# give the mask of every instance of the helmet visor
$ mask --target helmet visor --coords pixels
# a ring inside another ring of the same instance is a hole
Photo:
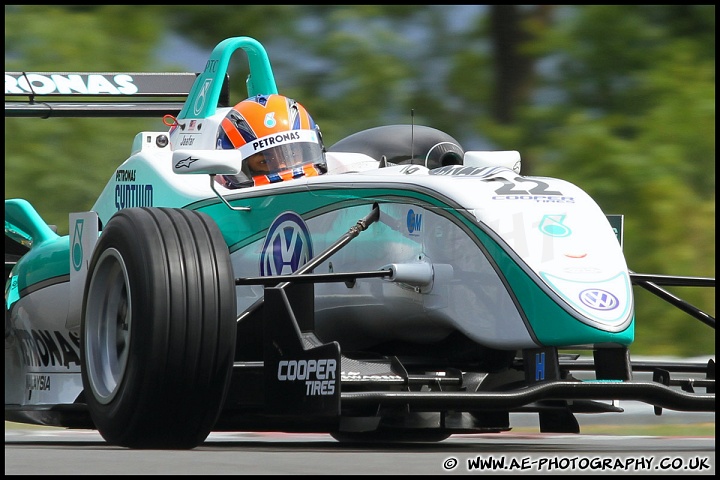
[[[248,143],[240,148],[245,169],[251,175],[267,175],[310,164],[324,163],[324,156],[317,132],[313,130],[293,130],[263,137]]]

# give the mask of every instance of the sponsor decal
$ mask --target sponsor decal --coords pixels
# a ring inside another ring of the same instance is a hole
[[[84,223],[84,219],[77,219],[75,223],[74,231],[71,246],[72,244],[72,249],[71,253],[72,259],[72,264],[75,271],[80,271],[82,264],[83,254],[82,239],[82,235]]]
[[[26,377],[26,390],[50,391],[51,387],[50,375],[28,374]]]
[[[115,205],[117,210],[134,207],[148,207],[153,205],[153,186],[146,184],[119,184],[115,186]]]
[[[17,276],[12,276],[9,280],[9,289],[6,285],[6,308],[8,308],[12,305],[19,300],[18,281]]]
[[[242,158],[246,158],[251,155],[269,148],[284,145],[301,142],[318,143],[317,134],[315,130],[293,130],[291,131],[269,135],[257,139],[244,145],[239,148]]]
[[[265,238],[260,257],[260,276],[273,276],[293,273],[301,266],[308,262],[313,256],[312,242],[308,227],[300,216],[291,211],[280,214],[272,223]]]
[[[295,131],[285,132],[285,133],[268,136],[257,140],[251,143],[251,145],[254,151],[258,151],[270,147],[281,145],[287,143],[291,143],[300,139],[299,132]]]
[[[575,203],[574,197],[564,196],[561,191],[552,190],[549,184],[540,179],[517,176],[511,179],[498,175],[502,173],[507,173],[509,169],[502,167],[473,167],[452,165],[430,170],[429,175],[448,176],[475,177],[487,182],[496,182],[502,184],[495,191],[496,196],[490,197],[494,200],[529,200],[538,203]]]
[[[538,179],[533,179],[517,176],[512,180],[500,177],[489,178],[484,181],[497,182],[503,183],[495,192],[497,195],[506,196],[523,196],[527,195],[540,196],[562,196],[563,194],[558,191],[550,190],[550,185],[543,181]]]
[[[562,223],[567,215],[544,215],[540,223],[539,228],[543,234],[554,237],[566,237],[571,235],[571,229]]]
[[[410,209],[407,214],[406,223],[408,231],[411,236],[418,236],[421,229],[422,223],[422,214],[418,213],[415,213],[413,209]]]
[[[102,94],[113,95],[132,95],[138,93],[138,88],[134,83],[132,76],[125,74],[112,75],[92,74],[70,74],[66,75],[58,74],[43,75],[43,74],[30,73],[16,77],[5,74],[5,94],[34,94],[38,95],[57,94],[71,95],[76,94],[98,95]]]
[[[148,184],[122,184],[125,182],[135,182],[136,178],[136,170],[132,169],[117,169],[115,175],[115,181],[119,183],[115,188],[115,204],[117,211],[124,208],[150,206],[153,206],[153,186]]]
[[[25,363],[31,367],[63,367],[70,369],[72,364],[80,367],[80,336],[72,332],[66,332],[43,330],[17,330],[17,337],[20,343]]]
[[[533,201],[536,203],[575,203],[574,197],[556,197],[533,195],[506,195],[504,196],[496,196],[490,197],[494,200],[514,200]]]
[[[196,98],[195,102],[193,106],[195,116],[199,116],[202,111],[207,100],[208,93],[212,84],[213,80],[211,78],[207,78],[201,86],[199,91],[196,94]],[[210,69],[214,70],[216,66],[211,68],[210,60],[206,65],[206,72]]]
[[[592,309],[606,311],[616,309],[619,305],[619,301],[617,297],[610,292],[600,289],[592,288],[594,289],[587,289],[580,292],[579,298],[582,303]]]
[[[134,182],[136,179],[136,170],[132,170],[118,169],[116,172],[115,180],[118,182]]]
[[[535,353],[535,381],[540,381],[545,380],[545,367],[546,363],[545,352]]]
[[[194,135],[190,134],[191,135],[183,135],[181,141],[180,140],[179,146],[192,146],[194,143],[196,137]]]
[[[274,117],[275,116],[275,112],[270,112],[268,113],[267,113],[264,119],[264,125],[268,128],[272,128],[276,126],[277,122]]]
[[[574,197],[565,196],[562,192],[550,189],[550,185],[542,180],[516,176],[512,180],[501,177],[496,177],[484,179],[487,182],[500,182],[502,185],[494,191],[496,195],[490,197],[494,200],[510,200],[533,201],[537,203],[574,203]]]
[[[218,60],[210,59],[206,62],[206,64],[204,72],[208,73],[212,73],[216,72],[218,68],[219,62]]]
[[[335,359],[311,359],[307,360],[283,360],[278,363],[277,378],[279,382],[294,382],[296,381],[305,382],[306,396],[327,395],[333,395],[335,391],[335,384],[337,363]]]
[[[403,381],[403,378],[397,375],[387,374],[364,374],[357,372],[349,371],[351,372],[341,372],[341,377],[342,381],[369,381],[392,382]]]
[[[194,158],[190,156],[186,158],[179,161],[175,164],[175,168],[179,168],[184,167],[189,168],[191,164],[199,160],[198,158]]]

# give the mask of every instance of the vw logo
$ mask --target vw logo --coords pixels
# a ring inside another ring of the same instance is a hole
[[[260,276],[272,276],[290,274],[309,261],[313,256],[312,243],[308,228],[301,217],[293,212],[285,212],[277,217],[270,226],[261,251],[260,260]]]
[[[582,303],[592,309],[605,311],[615,309],[619,304],[619,299],[611,293],[607,291],[599,289],[586,289],[579,293],[579,298]]]

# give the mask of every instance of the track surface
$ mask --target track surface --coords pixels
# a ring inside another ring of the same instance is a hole
[[[314,434],[250,433],[212,433],[204,444],[190,451],[128,450],[107,445],[96,432],[85,430],[74,431],[55,429],[8,429],[5,433],[5,475],[95,474],[246,474],[434,474],[640,474],[715,474],[715,437],[671,437],[504,433],[488,435],[456,435],[438,444],[341,444],[328,435]],[[505,462],[503,467],[480,465],[478,461]]]
[[[426,475],[449,474],[682,474],[715,474],[715,438],[698,436],[678,437],[520,433],[516,432],[539,432],[537,414],[511,414],[511,424],[516,431],[481,435],[455,435],[440,443],[418,444],[346,444],[338,442],[328,435],[306,434],[223,432],[212,433],[204,444],[190,451],[129,450],[108,445],[96,431],[41,427],[29,428],[15,424],[5,430],[5,475],[126,474],[258,475],[269,474],[329,474],[403,474]],[[711,412],[694,413],[666,411],[660,416],[654,416],[652,407],[638,402],[624,402],[621,414],[577,415],[581,430],[592,425],[642,425],[715,423],[715,414]],[[483,461],[505,462],[504,468],[489,468],[476,463],[479,459]]]

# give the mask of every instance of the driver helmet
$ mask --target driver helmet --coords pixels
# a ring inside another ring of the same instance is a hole
[[[216,149],[236,149],[240,151],[242,164],[240,175],[224,175],[220,181],[228,188],[236,188],[253,185],[264,185],[305,176],[315,176],[323,174],[327,171],[325,152],[320,130],[304,107],[294,100],[278,94],[253,96],[235,105],[221,122],[216,142]]]

